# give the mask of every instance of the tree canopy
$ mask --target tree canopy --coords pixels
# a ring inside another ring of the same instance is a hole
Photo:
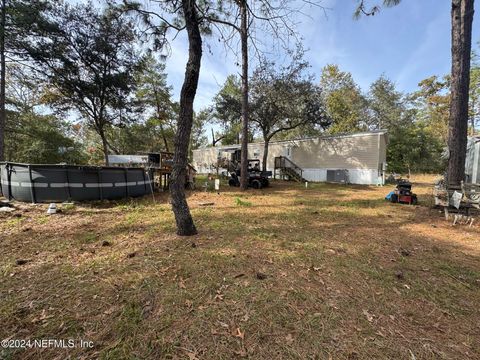
[[[101,163],[108,153],[133,153],[153,151],[173,151],[181,106],[169,86],[164,57],[167,48],[167,30],[181,31],[186,28],[184,13],[171,2],[155,1],[154,16],[142,4],[131,1],[111,1],[103,8],[84,2],[74,6],[43,1],[5,0],[4,51],[9,67],[6,77],[6,119],[3,133],[7,134],[5,153],[8,160],[42,159],[42,163],[68,161]],[[260,61],[249,77],[249,141],[265,141],[383,129],[389,132],[388,163],[391,171],[442,171],[444,166],[440,154],[447,143],[451,101],[451,75],[435,74],[421,81],[415,91],[404,93],[398,91],[394,82],[382,75],[367,88],[360,88],[352,75],[335,64],[330,64],[321,69],[311,69],[291,51],[287,55],[295,57],[290,65],[280,65],[270,59]],[[188,151],[209,144],[236,144],[241,142],[242,96],[242,81],[238,73],[228,76],[207,108],[192,113],[192,135],[188,142]],[[197,2],[201,36],[214,35],[222,41],[228,42],[224,20],[240,27],[238,4],[226,1],[218,2]],[[480,74],[478,57],[474,50],[471,63],[468,111],[468,133],[478,133],[480,118]],[[360,15],[373,15],[382,8],[399,2],[359,1]],[[249,10],[250,17],[268,10],[256,7]],[[39,144],[35,151],[27,151],[30,144]],[[263,58],[258,50],[256,61]],[[277,30],[281,29],[281,21],[275,25]],[[256,31],[263,27],[257,22]],[[73,152],[62,152],[66,148]],[[39,141],[33,142],[32,135]],[[149,46],[153,51],[145,51]]]
[[[142,63],[135,45],[137,41],[134,23],[110,6],[102,11],[90,4],[72,6],[66,5],[56,8],[52,21],[55,25],[52,31],[31,45],[28,49],[29,56],[42,68],[42,73],[51,86],[48,93],[45,97],[47,102],[53,106],[62,110],[76,110],[100,136],[106,163],[108,164],[108,153],[111,148],[106,132],[110,126],[122,126],[132,120],[128,113],[132,110],[132,97],[135,85],[134,74]]]

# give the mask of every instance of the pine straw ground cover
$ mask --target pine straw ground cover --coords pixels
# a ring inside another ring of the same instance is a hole
[[[189,194],[189,202],[199,230],[198,237],[181,238],[174,235],[174,222],[166,194],[157,194],[155,205],[150,197],[118,203],[88,204],[66,207],[61,214],[46,216],[46,205],[25,205],[20,217],[4,214],[0,220],[0,339],[81,339],[94,342],[91,349],[58,349],[0,350],[0,358],[39,359],[87,358],[120,359],[479,359],[480,353],[480,225],[452,227],[431,204],[431,177],[416,177],[420,206],[393,205],[382,200],[392,186],[378,187],[313,184],[307,189],[299,184],[277,182],[269,189],[242,193],[226,188],[220,194],[197,191]],[[16,265],[18,259],[28,260],[25,264]],[[200,206],[205,202],[213,202],[214,206]]]

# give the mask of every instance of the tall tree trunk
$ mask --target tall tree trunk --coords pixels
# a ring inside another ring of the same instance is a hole
[[[196,0],[182,0],[182,5],[188,37],[189,43],[189,56],[186,68],[184,82],[181,90],[180,99],[180,111],[175,141],[175,148],[173,162],[173,170],[171,175],[170,190],[172,201],[172,209],[174,213],[177,226],[177,234],[183,236],[189,236],[197,233],[185,196],[185,185],[188,151],[188,147],[193,121],[193,104],[198,84],[202,53],[202,41],[199,26],[199,22],[195,8]]]
[[[450,156],[449,157],[447,177],[449,185],[459,185],[464,180],[468,125],[468,104],[469,92],[470,72],[472,25],[474,9],[474,0],[452,0],[451,20],[452,22],[452,44],[451,49],[452,57],[451,80],[451,100],[449,122],[449,133],[448,144]]]
[[[269,147],[269,138],[264,137],[264,149],[262,165],[262,171],[267,171],[267,163]]]
[[[168,143],[165,132],[163,127],[162,120],[162,115],[161,106],[159,102],[157,90],[154,90],[155,100],[156,102],[157,118],[159,122],[160,130],[162,138],[164,143],[166,153],[167,152],[169,152],[169,148]]]
[[[241,40],[242,66],[242,126],[241,159],[241,168],[240,189],[243,191],[248,188],[248,126],[249,121],[248,96],[249,89],[248,88],[248,38],[247,5],[246,0],[240,0],[241,24],[240,32]]]
[[[6,12],[6,0],[1,0],[0,28],[0,92],[0,161],[5,160],[4,156],[5,148],[5,135],[6,113],[5,103],[6,99],[5,89],[6,85],[6,72],[5,49],[5,40]]]
[[[166,136],[165,131],[161,122],[161,119],[160,122],[160,129],[162,136],[165,148],[165,151],[168,152],[169,152],[168,140],[167,140]]]
[[[109,153],[108,148],[108,144],[105,133],[104,133],[103,129],[100,129],[99,132],[100,137],[101,137],[103,153],[104,153],[105,166],[109,166],[109,162],[108,153]]]

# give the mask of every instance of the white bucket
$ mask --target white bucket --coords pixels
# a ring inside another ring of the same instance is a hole
[[[55,203],[50,203],[48,210],[47,209],[47,214],[51,215],[52,214],[56,214],[57,210],[56,205]]]

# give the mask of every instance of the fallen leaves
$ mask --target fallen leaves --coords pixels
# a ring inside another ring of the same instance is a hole
[[[39,322],[44,321],[46,320],[54,317],[54,315],[47,315],[47,310],[45,309],[43,309],[39,317],[37,317],[31,320],[32,323],[36,323]]]
[[[224,299],[224,295],[218,292],[217,293],[214,297],[214,301],[223,301]]]
[[[364,309],[362,312],[365,316],[369,322],[373,322],[374,318],[374,315],[370,314],[367,310]]]
[[[110,315],[114,313],[116,309],[113,305],[112,307],[109,308],[103,312],[106,315]]]
[[[195,351],[191,350],[181,347],[178,348],[182,350],[183,350],[187,356],[189,360],[201,360],[197,357],[197,353]]]
[[[240,328],[237,327],[234,333],[234,336],[239,338],[243,340],[244,340],[245,336],[245,332],[244,331],[242,332]]]
[[[186,353],[189,359],[192,360],[199,360],[199,359],[196,355],[196,354],[192,352],[187,352],[186,350]]]
[[[186,286],[183,278],[180,278],[178,285],[180,289],[186,289]]]

